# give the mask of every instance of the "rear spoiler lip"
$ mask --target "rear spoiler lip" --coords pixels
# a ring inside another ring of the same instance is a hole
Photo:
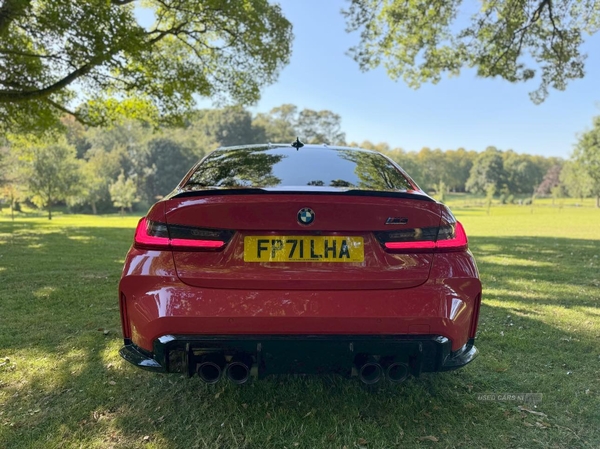
[[[369,190],[320,191],[308,190],[268,190],[256,188],[243,188],[241,189],[202,189],[191,191],[185,191],[181,189],[176,189],[164,198],[164,200],[191,197],[213,196],[224,195],[316,195],[320,196],[324,195],[345,196],[378,197],[397,198],[431,202],[438,202],[426,194],[418,191],[406,192],[379,191]]]

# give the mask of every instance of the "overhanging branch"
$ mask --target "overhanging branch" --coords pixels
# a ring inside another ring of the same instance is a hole
[[[60,111],[72,116],[78,121],[84,125],[89,126],[94,126],[94,124],[90,122],[85,119],[79,114],[71,110],[52,100],[48,98],[45,98],[44,101]]]
[[[22,90],[18,91],[10,90],[0,90],[0,103],[9,102],[20,102],[24,101],[44,98],[66,87],[80,77],[88,73],[97,65],[102,61],[100,59],[97,63],[90,62],[73,71],[60,80],[42,89],[30,90]]]

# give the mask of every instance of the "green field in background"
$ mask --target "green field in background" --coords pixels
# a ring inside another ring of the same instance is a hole
[[[276,448],[509,447],[600,447],[600,212],[589,199],[582,208],[569,201],[553,208],[548,200],[532,206],[494,206],[488,211],[453,196],[447,199],[466,229],[481,273],[484,293],[477,344],[481,356],[465,369],[450,373],[426,374],[399,385],[384,384],[375,389],[364,388],[358,381],[331,377],[275,376],[241,387],[222,382],[213,386],[177,375],[160,375],[139,371],[120,359],[117,352],[122,342],[116,288],[124,259],[138,217],[58,215],[51,221],[32,213],[11,222],[6,208],[0,215],[0,448],[81,448],[140,447]],[[516,401],[485,401],[481,394],[540,393],[543,399],[535,405]]]

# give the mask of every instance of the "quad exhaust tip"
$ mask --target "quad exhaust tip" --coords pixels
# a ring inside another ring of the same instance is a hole
[[[386,377],[393,383],[399,383],[404,381],[409,377],[410,371],[407,363],[393,361],[393,359],[387,358],[380,360],[379,357],[362,355],[355,361],[358,371],[358,376],[361,382],[367,385],[372,385],[377,383]]]
[[[398,383],[402,382],[408,378],[409,372],[408,366],[404,363],[394,362],[387,367],[386,374],[387,377],[391,382]]]
[[[197,367],[197,373],[203,382],[210,384],[215,384],[225,375],[232,383],[240,385],[246,383],[250,378],[253,361],[252,357],[245,355],[237,355],[231,358],[230,364],[227,362],[223,354],[214,353],[216,354],[208,354],[202,357]]]
[[[244,354],[233,356],[227,368],[227,378],[235,384],[241,385],[245,383],[249,380],[251,367],[253,363],[252,357]]]
[[[223,354],[214,353],[203,356],[197,367],[197,372],[202,381],[208,384],[214,384],[218,382],[225,373],[227,378],[233,383],[240,385],[246,383],[250,379],[253,360],[249,355],[244,354],[233,356],[228,364]],[[394,383],[400,383],[407,379],[409,375],[409,369],[406,363],[399,362],[385,363],[386,367],[385,370],[375,359],[371,358],[360,366],[358,375],[361,382],[367,385],[372,385],[378,383],[384,376]]]
[[[383,376],[383,370],[380,364],[375,362],[368,362],[360,367],[359,373],[359,377],[361,381],[365,384],[369,385],[374,384],[380,381]]]
[[[209,384],[213,384],[219,381],[223,373],[223,370],[225,366],[225,357],[221,354],[210,354],[201,358],[201,363],[198,365],[197,372],[200,378],[205,382]]]

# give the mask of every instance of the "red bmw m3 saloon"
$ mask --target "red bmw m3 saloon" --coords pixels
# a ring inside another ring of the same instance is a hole
[[[481,298],[481,286],[475,261],[468,248],[466,232],[447,207],[426,195],[400,167],[380,153],[353,148],[303,144],[298,141],[291,145],[257,145],[222,148],[211,153],[191,169],[174,191],[151,207],[137,227],[133,244],[127,255],[119,289],[124,345],[120,352],[126,360],[143,369],[160,372],[183,372],[212,384],[224,376],[236,383],[273,373],[307,373],[336,372],[346,376],[358,376],[365,384],[375,383],[384,378],[397,383],[411,375],[460,368],[478,355],[474,343]]]

